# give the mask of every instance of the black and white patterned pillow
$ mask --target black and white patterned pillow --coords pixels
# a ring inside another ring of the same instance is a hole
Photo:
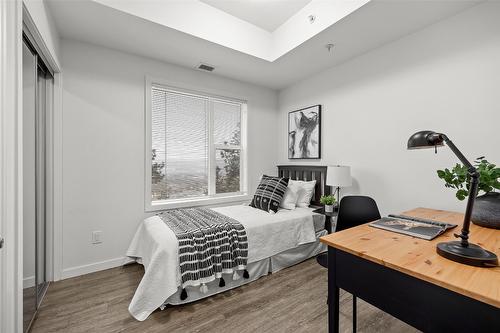
[[[281,201],[287,188],[289,178],[274,177],[263,175],[259,185],[258,186],[255,194],[249,206],[263,210],[267,212],[272,211],[277,212]]]

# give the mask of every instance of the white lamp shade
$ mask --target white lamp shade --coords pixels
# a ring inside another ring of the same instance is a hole
[[[349,166],[328,166],[327,171],[326,185],[337,187],[348,187],[352,185],[352,180]]]

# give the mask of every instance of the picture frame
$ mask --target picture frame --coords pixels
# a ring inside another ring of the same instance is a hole
[[[319,104],[289,112],[288,115],[288,137],[287,141],[288,145],[288,159],[321,159],[321,106]]]

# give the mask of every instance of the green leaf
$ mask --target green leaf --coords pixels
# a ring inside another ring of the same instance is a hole
[[[331,205],[335,203],[336,202],[336,198],[332,195],[327,195],[325,196],[321,196],[320,199],[320,203],[324,204],[325,205]]]
[[[468,172],[468,168],[463,165],[456,163],[451,169],[447,168],[443,170],[437,170],[437,176],[444,181],[445,188],[454,188],[458,190],[456,195],[459,200],[464,200],[468,195],[468,191],[470,187],[471,178]],[[478,189],[479,192],[490,192],[496,189],[500,189],[500,168],[498,168],[496,164],[491,163],[483,156],[478,158],[473,162],[480,176],[479,180]]]
[[[461,189],[456,192],[456,197],[461,201],[462,201],[467,197],[468,193],[466,190]]]

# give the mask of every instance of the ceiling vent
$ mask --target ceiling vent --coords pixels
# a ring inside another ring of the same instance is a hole
[[[214,66],[203,63],[200,63],[197,67],[197,69],[210,72],[214,71],[215,67]]]

